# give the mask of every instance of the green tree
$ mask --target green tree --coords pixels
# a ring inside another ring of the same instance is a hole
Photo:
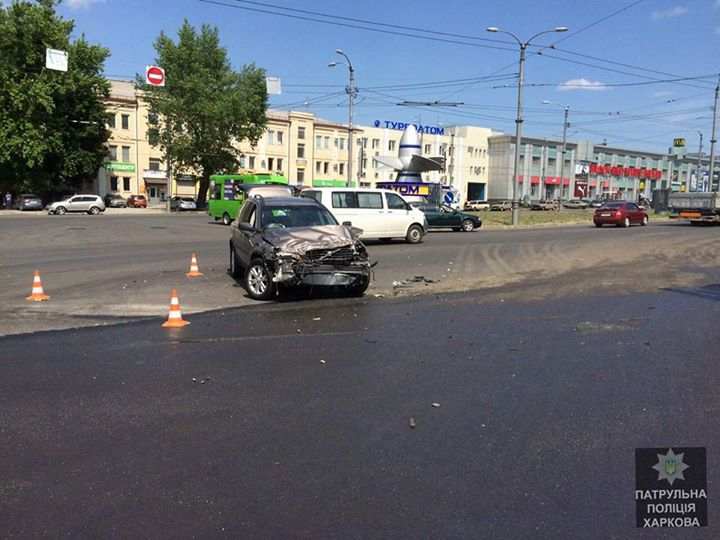
[[[0,189],[46,193],[63,189],[77,188],[92,181],[106,154],[105,146],[109,133],[105,126],[106,117],[104,100],[109,94],[109,85],[102,75],[108,50],[88,43],[84,37],[71,41],[74,22],[60,17],[55,10],[59,0],[39,0],[35,2],[17,0],[0,8]],[[68,72],[48,70],[44,67],[46,47],[68,51]]]
[[[267,99],[264,70],[252,64],[243,66],[239,72],[234,71],[228,59],[227,52],[220,44],[217,27],[203,25],[198,32],[186,19],[178,32],[177,43],[161,32],[154,44],[157,54],[156,63],[165,70],[166,80],[164,87],[148,85],[138,75],[137,84],[143,90],[150,109],[148,135],[151,144],[162,149],[169,158],[174,168],[200,172],[201,177],[198,196],[198,207],[205,205],[210,175],[221,172],[233,172],[237,169],[239,152],[233,143],[244,139],[255,144],[264,131],[266,123]]]

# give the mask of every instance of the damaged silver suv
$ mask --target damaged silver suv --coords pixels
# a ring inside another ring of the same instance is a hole
[[[358,239],[362,230],[339,224],[333,216],[324,206],[312,199],[302,198],[264,198],[257,196],[245,200],[233,225],[229,246],[230,260],[230,274],[235,278],[244,278],[245,289],[251,298],[259,300],[269,300],[277,294],[278,286],[287,287],[301,285],[342,287],[349,295],[361,296],[370,284],[371,268],[365,247]]]

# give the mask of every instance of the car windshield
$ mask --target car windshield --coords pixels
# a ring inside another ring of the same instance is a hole
[[[307,227],[327,225],[337,225],[337,221],[329,211],[321,207],[308,205],[274,205],[266,206],[262,211],[262,219],[263,227],[267,229],[272,228],[284,228]]]
[[[605,208],[622,208],[623,204],[622,202],[607,202],[602,206]]]

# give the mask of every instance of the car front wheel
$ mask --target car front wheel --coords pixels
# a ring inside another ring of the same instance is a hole
[[[406,241],[411,244],[416,244],[422,241],[423,233],[421,226],[414,224],[409,227],[406,236]]]
[[[230,253],[229,272],[230,276],[236,279],[241,277],[240,266],[239,262],[232,243],[230,244],[229,255]]]
[[[67,211],[65,207],[61,206],[60,206],[56,208],[55,213],[59,215],[64,215],[66,212]]]
[[[251,298],[257,300],[269,300],[274,296],[275,290],[270,274],[263,260],[256,259],[251,262],[246,271],[245,276],[245,288]]]
[[[461,228],[463,232],[471,232],[475,229],[474,224],[471,219],[465,219],[467,220],[463,220],[461,224]]]

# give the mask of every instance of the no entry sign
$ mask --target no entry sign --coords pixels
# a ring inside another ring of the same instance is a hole
[[[146,66],[146,83],[156,86],[165,86],[165,73],[163,69],[157,66]]]

